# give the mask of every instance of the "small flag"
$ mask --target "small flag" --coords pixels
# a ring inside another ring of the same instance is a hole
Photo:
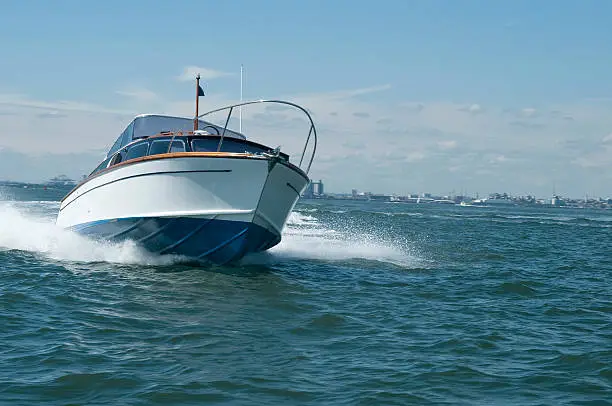
[[[199,84],[198,87],[198,97],[201,96],[205,96],[204,92],[201,86]]]

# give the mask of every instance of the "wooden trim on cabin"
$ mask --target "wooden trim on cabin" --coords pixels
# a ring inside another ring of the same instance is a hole
[[[172,158],[191,157],[200,157],[233,158],[247,158],[251,157],[256,158],[260,157],[250,153],[221,152],[211,151],[194,152],[188,151],[183,152],[175,152],[152,155],[149,155],[120,162],[121,163],[111,166],[109,169],[121,166],[125,164],[151,160]]]
[[[262,159],[262,157],[249,153],[218,152],[209,151],[203,152],[192,152],[186,151],[184,152],[178,152],[149,155],[124,161],[102,170],[96,173],[95,175],[119,167],[141,162],[163,159],[182,158],[204,157],[213,158],[251,158]]]
[[[153,140],[165,137],[188,137],[192,141],[202,139],[209,139],[214,138],[218,140],[222,136],[219,134],[197,135],[192,132],[194,131],[184,132],[175,132],[170,131],[159,133],[149,136],[139,137],[130,142],[130,144],[138,141]],[[266,145],[244,138],[245,139],[233,137],[227,135],[223,137],[226,142],[231,141],[252,146],[257,147],[265,151],[273,151],[273,149]],[[289,155],[281,151],[279,155],[289,160]],[[118,151],[128,146],[129,144],[120,147]]]

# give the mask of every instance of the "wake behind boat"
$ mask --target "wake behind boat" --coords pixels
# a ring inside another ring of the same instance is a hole
[[[283,228],[290,213],[309,181],[308,174],[316,152],[317,135],[314,123],[306,109],[291,102],[276,100],[261,100],[241,103],[198,114],[198,96],[202,95],[198,76],[195,119],[160,115],[138,115],[117,139],[102,162],[62,200],[57,218],[57,225],[90,237],[112,241],[132,240],[153,253],[179,255],[220,264],[237,260],[249,253],[267,250],[280,242]],[[262,103],[279,104],[297,109],[307,116],[310,126],[299,164],[291,163],[288,155],[270,147],[247,139],[244,135],[227,127],[233,112],[238,108]],[[222,111],[228,111],[224,126],[216,125],[200,118]],[[312,139],[312,153],[305,156]]]

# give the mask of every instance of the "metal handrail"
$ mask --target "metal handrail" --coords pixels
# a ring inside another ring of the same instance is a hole
[[[167,151],[167,153],[170,153],[175,138],[178,132],[179,136],[181,136],[183,135],[181,130],[176,132],[172,132],[172,137],[169,144]]]
[[[196,120],[208,115],[229,109],[228,115],[220,139],[218,147],[219,152],[223,141],[223,140],[231,115],[235,108],[248,105],[264,103],[273,103],[287,105],[300,110],[307,116],[310,123],[310,127],[309,131],[298,166],[301,167],[303,161],[312,135],[314,135],[313,142],[313,150],[306,169],[304,173],[308,174],[315,156],[317,147],[317,131],[313,120],[310,114],[306,109],[299,105],[291,102],[280,100],[263,100],[248,101],[226,106],[206,112],[197,116]]]
[[[228,115],[226,121],[226,122],[221,135],[217,150],[217,152],[220,152],[222,144],[229,121],[231,117],[231,115],[233,111],[233,107],[231,107],[230,106]]]

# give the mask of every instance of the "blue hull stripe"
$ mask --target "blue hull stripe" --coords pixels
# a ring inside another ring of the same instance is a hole
[[[166,228],[172,224],[176,219],[177,218],[172,218],[167,221],[165,225],[161,227],[149,234],[139,239],[138,240],[139,243],[144,243],[152,238],[153,238],[163,232],[165,228]]]
[[[196,227],[195,229],[176,242],[165,248],[159,251],[160,254],[165,254],[173,249],[177,247],[184,242],[204,228],[207,225],[213,221],[216,216],[214,217],[207,220],[209,221],[204,222]]]
[[[231,243],[233,241],[240,237],[248,231],[248,228],[245,228],[245,229],[236,235],[227,240],[215,247],[199,255],[198,258],[202,258],[207,256],[215,252]]]
[[[150,252],[162,254],[170,254],[222,264],[239,259],[248,253],[261,251],[272,247],[280,242],[280,235],[265,228],[250,222],[222,220],[215,218],[176,217],[174,218],[149,217],[145,218],[127,218],[98,221],[78,225],[70,228],[76,232],[89,237],[111,241],[120,241],[131,239]]]
[[[144,218],[142,218],[133,225],[129,227],[123,231],[119,232],[108,237],[110,239],[115,239],[120,237],[124,235],[137,228],[137,227],[143,222],[147,220]]]
[[[110,220],[98,220],[100,221],[96,221],[88,223],[76,225],[70,228],[73,231],[80,232],[98,225],[107,223]]]

